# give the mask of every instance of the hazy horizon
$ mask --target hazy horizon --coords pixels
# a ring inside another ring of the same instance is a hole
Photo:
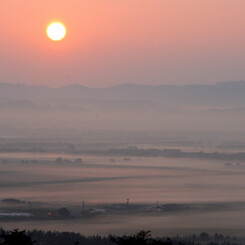
[[[75,86],[79,86],[87,88],[96,89],[96,88],[100,89],[117,87],[130,85],[135,86],[147,86],[151,87],[170,86],[176,87],[191,86],[214,86],[219,84],[236,83],[241,83],[245,82],[245,78],[244,80],[216,81],[208,83],[194,83],[196,82],[190,83],[185,83],[181,84],[177,83],[176,84],[166,83],[153,84],[149,83],[145,83],[127,82],[127,81],[116,84],[101,86],[96,86],[84,85],[81,83],[73,83],[62,85],[53,86],[53,84],[48,84],[48,85],[40,83],[41,84],[35,84],[24,82],[8,82],[0,81],[0,84],[13,85],[23,85],[40,87],[57,88],[62,88]]]
[[[104,88],[89,88],[78,85],[68,86],[56,88],[0,83],[0,107],[2,118],[0,124],[0,136],[27,134],[35,133],[46,135],[51,132],[57,136],[62,135],[81,135],[91,133],[97,138],[95,132],[109,135],[117,132],[159,132],[161,136],[169,132],[177,134],[184,131],[187,138],[187,132],[199,134],[200,141],[205,136],[204,132],[208,132],[212,139],[223,131],[224,138],[232,137],[229,140],[235,140],[240,133],[240,140],[244,140],[245,82],[225,82],[212,85],[173,86],[161,85],[163,86],[125,84]]]

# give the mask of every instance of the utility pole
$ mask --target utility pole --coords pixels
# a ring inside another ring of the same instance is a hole
[[[130,199],[128,197],[127,199],[127,203],[126,201],[127,207],[128,208],[129,207],[129,203]]]
[[[29,201],[28,200],[29,208],[30,216],[32,213],[32,203]]]

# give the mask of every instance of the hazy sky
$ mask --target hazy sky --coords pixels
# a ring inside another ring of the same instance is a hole
[[[211,83],[220,81],[245,80],[245,14],[245,0],[239,0],[51,0],[0,0],[0,31],[0,82],[39,84],[47,85],[56,87],[76,83],[93,87],[103,87],[123,83],[170,84]],[[54,42],[46,37],[46,25],[55,20],[63,22],[67,29],[67,35],[65,39],[59,42]]]

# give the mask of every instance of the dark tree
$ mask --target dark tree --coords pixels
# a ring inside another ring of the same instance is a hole
[[[59,211],[58,212],[59,216],[64,217],[69,217],[71,215],[69,210],[66,208],[61,208],[57,210]]]
[[[117,237],[113,237],[112,236],[111,241],[119,245],[145,245],[150,244],[151,236],[150,231],[145,231],[143,230],[134,235],[125,236]]]
[[[63,163],[63,159],[60,157],[59,157],[54,161],[57,163]]]
[[[13,231],[8,232],[2,231],[2,235],[1,233],[0,237],[3,241],[2,245],[33,245],[34,243],[31,238],[31,237],[27,235],[25,230],[21,231],[20,231],[16,229]]]
[[[111,240],[112,242],[117,244],[120,245],[172,245],[172,241],[168,238],[165,240],[160,240],[152,239],[151,236],[151,232],[142,230],[134,235],[125,236],[117,237],[112,237]]]

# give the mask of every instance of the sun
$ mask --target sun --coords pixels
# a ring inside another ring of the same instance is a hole
[[[57,22],[54,22],[50,24],[47,28],[47,34],[50,39],[54,41],[59,41],[63,39],[66,35],[66,30],[65,26],[61,23]]]

